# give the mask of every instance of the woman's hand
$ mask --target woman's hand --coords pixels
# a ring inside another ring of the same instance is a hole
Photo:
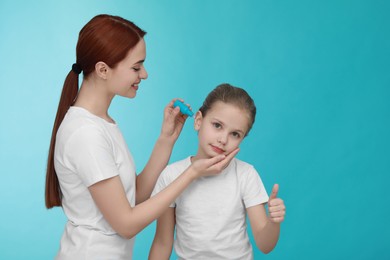
[[[180,108],[178,107],[174,108],[173,106],[174,102],[178,99],[174,99],[165,107],[164,111],[164,115],[161,132],[161,136],[170,139],[172,139],[172,141],[176,141],[181,132],[181,131],[188,116],[184,115],[180,113]]]
[[[272,192],[269,198],[268,205],[269,216],[269,220],[274,223],[280,223],[284,220],[285,212],[285,206],[283,200],[279,198],[277,198],[277,194],[279,189],[279,185],[275,184],[273,187]]]
[[[190,167],[192,167],[192,168],[196,174],[196,177],[211,176],[216,175],[223,171],[234,157],[239,152],[239,148],[234,149],[230,154],[226,155],[220,155],[207,159],[199,159],[193,162]]]

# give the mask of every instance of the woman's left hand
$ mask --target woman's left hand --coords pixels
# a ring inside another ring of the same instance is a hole
[[[180,108],[178,107],[174,108],[173,105],[177,98],[175,98],[165,107],[164,111],[164,115],[161,132],[161,136],[171,139],[174,141],[176,141],[181,132],[181,131],[188,116],[180,113]]]
[[[283,200],[277,197],[277,194],[279,189],[279,185],[276,183],[273,187],[272,192],[269,198],[268,204],[269,218],[271,222],[275,223],[279,223],[283,222],[285,215],[285,206]]]

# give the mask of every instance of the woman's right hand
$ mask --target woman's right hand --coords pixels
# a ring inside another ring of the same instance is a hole
[[[175,142],[180,134],[184,125],[185,121],[187,120],[188,116],[180,113],[180,108],[176,107],[176,109],[173,105],[177,98],[176,98],[172,100],[171,100],[169,104],[165,107],[164,112],[163,122],[161,130],[161,136],[172,140]],[[182,99],[178,99],[181,100],[182,102]]]
[[[193,162],[190,167],[195,172],[196,178],[200,177],[217,175],[221,172],[227,167],[230,162],[239,151],[239,148],[237,148],[227,155],[220,155],[207,159],[199,159]]]

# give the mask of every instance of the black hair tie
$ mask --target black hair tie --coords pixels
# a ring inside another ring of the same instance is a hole
[[[78,75],[82,72],[82,70],[80,66],[76,63],[75,62],[72,66],[72,71]]]

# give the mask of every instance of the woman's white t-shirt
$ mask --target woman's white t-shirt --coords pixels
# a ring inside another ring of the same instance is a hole
[[[56,259],[131,259],[134,239],[125,239],[115,232],[103,216],[94,202],[89,191],[88,187],[100,181],[119,175],[125,190],[127,198],[131,206],[135,206],[135,193],[136,177],[134,161],[118,126],[92,114],[88,111],[79,107],[70,107],[57,133],[56,140],[54,158],[55,169],[58,177],[63,196],[62,205],[64,212],[68,219],[61,241],[61,246]]]

